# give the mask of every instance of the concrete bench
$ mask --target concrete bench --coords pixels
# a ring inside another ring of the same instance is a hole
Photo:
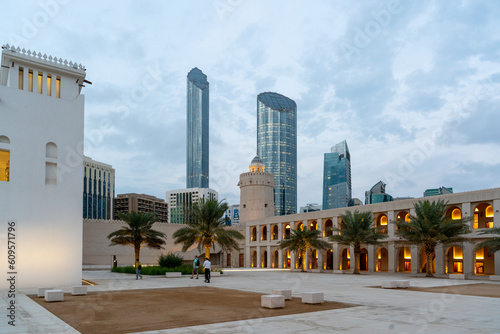
[[[465,274],[449,274],[449,279],[453,279],[464,280],[466,279]]]
[[[399,286],[398,285],[397,281],[382,281],[381,287],[385,289],[395,289]]]
[[[221,273],[217,271],[218,272],[212,272],[211,270],[210,275],[212,277],[220,277],[221,275]]]
[[[410,281],[408,280],[400,280],[396,281],[397,283],[397,288],[409,288],[410,286]]]
[[[490,280],[495,281],[500,281],[500,276],[498,275],[490,275]]]
[[[285,297],[282,295],[276,295],[272,294],[274,295],[262,295],[261,298],[261,307],[270,308],[272,309],[277,308],[284,308],[285,306]]]
[[[178,278],[182,277],[182,272],[166,272],[165,275],[168,278]]]
[[[292,296],[292,293],[290,289],[273,289],[272,291],[272,295],[283,295],[285,298],[285,300],[291,300]]]
[[[321,292],[303,292],[302,295],[302,303],[311,304],[319,304],[324,303],[324,294]]]
[[[38,297],[45,297],[45,291],[50,290],[54,290],[54,287],[47,287],[43,288],[38,288]]]
[[[45,301],[50,302],[63,301],[64,299],[64,291],[62,290],[46,290],[45,293]]]
[[[87,287],[85,286],[73,286],[72,289],[72,295],[87,295]]]

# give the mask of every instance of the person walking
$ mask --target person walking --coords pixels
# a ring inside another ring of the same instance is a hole
[[[210,283],[210,275],[211,263],[209,259],[207,258],[206,257],[203,266],[205,270],[205,281],[206,283]]]
[[[195,272],[197,276],[196,279],[199,279],[199,275],[198,271],[200,264],[200,262],[197,255],[196,255],[194,260],[193,262],[193,266],[191,279],[193,279],[194,275]]]
[[[142,278],[141,272],[142,268],[142,264],[139,261],[139,259],[136,259],[136,263],[135,267],[136,271],[136,280],[140,277],[141,280]]]

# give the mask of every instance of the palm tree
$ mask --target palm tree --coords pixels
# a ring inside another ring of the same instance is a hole
[[[110,246],[119,245],[128,245],[133,247],[135,252],[135,259],[136,263],[139,258],[140,250],[144,247],[155,249],[163,249],[163,245],[167,242],[164,239],[168,237],[162,232],[151,229],[156,220],[153,213],[137,212],[133,211],[129,213],[117,213],[117,215],[121,220],[127,224],[120,229],[109,234],[107,238],[111,240]]]
[[[331,240],[347,246],[352,246],[354,250],[355,262],[355,266],[353,274],[360,274],[360,262],[361,244],[369,244],[373,245],[380,244],[379,240],[386,238],[388,234],[381,233],[378,229],[373,226],[373,217],[371,211],[361,212],[356,210],[354,213],[347,211],[343,215],[339,215],[342,220],[339,227],[333,227],[332,231],[339,233],[330,237]]]
[[[427,259],[426,270],[426,277],[433,277],[431,266],[432,259],[435,249],[438,244],[444,245],[459,242],[466,240],[462,235],[469,233],[469,228],[466,223],[469,219],[462,219],[452,220],[446,216],[446,207],[447,203],[442,200],[434,201],[425,200],[414,203],[415,215],[410,215],[410,221],[397,223],[399,228],[395,234],[408,243],[424,247]]]
[[[484,247],[488,247],[489,249],[489,253],[491,254],[500,251],[500,231],[500,227],[497,227],[482,231],[479,233],[480,235],[489,234],[494,234],[499,235],[498,237],[495,237],[487,240],[480,243],[476,246],[476,249],[480,249]]]
[[[193,244],[197,243],[199,252],[204,246],[205,252],[205,257],[210,259],[210,248],[218,244],[225,250],[230,250],[232,249],[239,250],[238,241],[245,239],[244,235],[237,231],[224,228],[226,219],[222,218],[229,206],[226,202],[214,200],[206,200],[202,198],[199,202],[193,204],[187,213],[187,217],[186,226],[179,229],[173,234],[176,243],[183,243],[182,252],[187,251]]]
[[[306,264],[306,256],[308,248],[314,248],[320,250],[325,250],[331,248],[331,244],[321,239],[320,238],[320,231],[316,230],[309,230],[304,226],[296,230],[291,229],[290,235],[283,240],[279,242],[279,249],[287,249],[294,252],[297,252],[299,256],[302,260],[302,271],[307,271]]]

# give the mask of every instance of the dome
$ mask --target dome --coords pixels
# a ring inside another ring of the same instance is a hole
[[[253,158],[253,159],[249,167],[250,171],[255,173],[256,172],[264,172],[265,170],[265,166],[261,158],[257,155]]]
[[[253,159],[251,163],[251,165],[258,164],[262,164],[263,166],[263,162],[262,160],[257,154]]]

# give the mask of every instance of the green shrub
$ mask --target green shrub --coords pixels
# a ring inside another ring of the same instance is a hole
[[[169,268],[173,268],[178,267],[182,265],[183,258],[171,252],[170,252],[166,254],[161,254],[158,259],[158,265],[161,267]]]
[[[141,272],[142,275],[165,275],[166,272],[180,272],[185,275],[191,274],[192,270],[192,266],[188,265],[183,265],[172,268],[168,268],[157,266],[143,266]],[[126,267],[122,267],[112,268],[112,272],[124,273],[131,274],[135,274],[135,266],[128,266]],[[205,273],[204,272],[203,268],[200,268],[199,274]]]

